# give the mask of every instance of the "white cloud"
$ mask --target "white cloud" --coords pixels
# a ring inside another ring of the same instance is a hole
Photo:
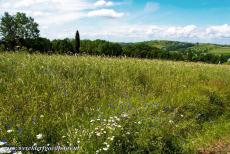
[[[193,37],[193,36],[197,29],[197,26],[193,25],[186,25],[188,26],[180,27],[169,27],[164,30],[161,31],[163,31],[165,36],[169,36],[180,37]]]
[[[147,2],[144,9],[146,12],[154,12],[160,9],[160,4],[155,2]]]
[[[54,38],[73,37],[76,28],[80,29],[83,38],[87,38],[91,39],[96,38],[106,39],[114,41],[139,41],[157,39],[179,40],[183,41],[206,42],[230,43],[230,24],[218,25],[212,25],[204,27],[200,27],[195,25],[175,26],[163,25],[132,24],[128,24],[128,20],[131,15],[126,18],[120,18],[126,14],[117,11],[113,8],[105,9],[105,7],[111,7],[119,5],[125,5],[130,0],[124,0],[120,2],[109,0],[33,0],[0,0],[0,14],[6,11],[12,14],[19,12],[24,12],[29,16],[35,17],[35,21],[39,23],[41,30],[41,35],[45,37]],[[148,13],[158,10],[161,5],[152,1],[145,4],[145,10]],[[115,20],[98,19],[96,23],[94,19],[85,17],[96,17],[119,18]]]
[[[216,37],[220,37],[218,38],[223,37],[223,38],[227,37],[230,37],[230,25],[226,24],[223,25],[213,26],[208,27],[206,30],[206,34],[210,36],[215,38]]]
[[[110,9],[101,9],[97,10],[94,10],[89,12],[88,15],[90,17],[103,17],[114,18],[118,18],[124,16],[124,13],[118,12],[114,11],[116,10]]]
[[[65,22],[67,22],[82,18],[87,16],[87,13],[85,13],[85,10],[94,8],[92,3],[88,0],[64,0],[66,1],[60,0],[4,0],[0,1],[0,13],[2,13],[6,11],[12,14],[16,13],[17,12],[24,12],[29,16],[30,16],[34,17],[36,22],[37,21],[42,26],[48,26],[54,24],[65,24]]]
[[[91,38],[98,39],[96,38],[107,39],[113,41],[123,42],[138,41],[155,40],[153,39],[164,40],[173,40],[184,41],[199,42],[222,43],[230,43],[230,25],[219,25],[203,27],[199,27],[194,25],[178,26],[170,26],[148,25],[141,25],[133,24],[135,25],[127,24],[113,23],[109,24],[108,23],[105,27],[101,27],[101,28],[100,32],[93,31],[89,31],[85,33],[83,32],[84,37],[87,38]]]
[[[99,0],[97,2],[96,1],[94,5],[97,7],[107,7],[112,6],[115,4],[111,1]]]
[[[14,2],[13,5],[14,8],[24,8],[39,4],[39,3],[43,3],[48,1],[46,0],[19,0],[21,1]]]

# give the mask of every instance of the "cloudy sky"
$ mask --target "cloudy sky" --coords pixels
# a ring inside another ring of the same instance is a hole
[[[0,0],[0,16],[5,12],[13,14],[16,12],[24,12],[28,15],[33,17],[39,24],[39,28],[41,31],[41,36],[51,38],[49,39],[70,37],[68,38],[73,38],[76,30],[79,29],[82,39],[103,39],[120,42],[132,42],[157,39],[186,41],[199,42],[208,42],[215,43],[230,44],[230,0]]]

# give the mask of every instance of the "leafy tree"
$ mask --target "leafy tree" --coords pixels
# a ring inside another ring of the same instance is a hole
[[[0,26],[0,33],[2,37],[3,40],[8,44],[10,49],[13,49],[16,45],[20,45],[23,46],[28,39],[34,39],[38,37],[39,35],[38,25],[34,20],[33,18],[29,17],[27,17],[25,13],[15,13],[17,14],[13,16],[6,12],[2,18],[1,17]]]
[[[2,38],[5,42],[7,42],[8,47],[13,48],[11,47],[15,46],[16,42],[16,27],[14,17],[10,15],[10,14],[6,12],[2,18],[1,17],[0,26],[0,34]]]
[[[123,51],[124,51],[123,53],[127,56],[131,57],[148,58],[158,58],[162,55],[164,55],[160,53],[162,52],[164,52],[159,49],[155,47],[152,47],[144,43],[136,43],[138,44],[134,43],[136,44],[130,44],[123,46]]]
[[[50,40],[45,38],[39,37],[38,38],[32,39],[28,39],[26,43],[28,44],[24,45],[29,49],[32,49],[34,51],[40,51],[42,53],[46,53],[51,50],[51,44]]]
[[[63,54],[69,54],[74,52],[74,47],[71,40],[66,38],[67,39],[61,40],[54,40],[51,42],[52,46],[52,50],[56,53]]]

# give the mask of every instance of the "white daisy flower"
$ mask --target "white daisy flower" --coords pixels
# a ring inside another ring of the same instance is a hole
[[[107,150],[110,148],[106,147],[102,149],[105,151],[109,151]]]
[[[13,130],[7,130],[7,133],[9,133],[13,132]]]
[[[37,135],[36,136],[37,139],[42,139],[43,137],[43,135],[41,134],[39,134]]]

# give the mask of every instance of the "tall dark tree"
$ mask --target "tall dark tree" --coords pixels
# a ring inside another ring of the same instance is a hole
[[[80,35],[78,29],[75,36],[75,53],[80,53]]]

